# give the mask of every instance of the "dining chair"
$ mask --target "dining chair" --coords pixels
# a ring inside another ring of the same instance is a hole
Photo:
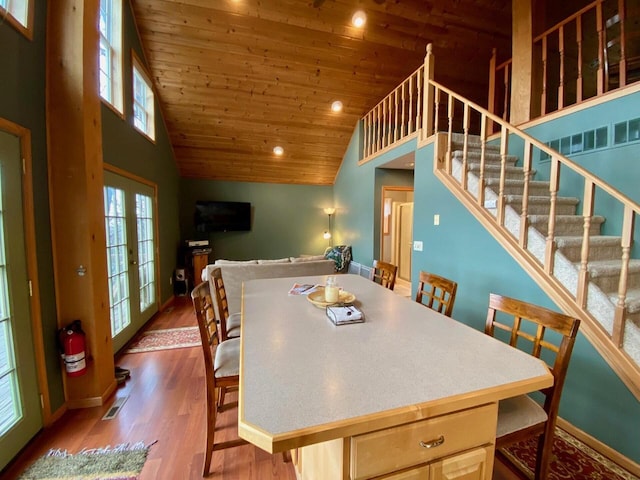
[[[532,437],[538,437],[535,472],[534,476],[536,480],[546,480],[549,475],[549,466],[560,399],[572,351],[580,324],[580,320],[542,307],[511,298],[490,293],[489,305],[485,328],[485,333],[495,337],[500,337],[516,349],[520,340],[531,346],[531,355],[546,361],[554,378],[554,385],[541,390],[543,401],[542,405],[526,395],[499,401],[496,447],[496,452],[507,464],[512,462],[498,449]],[[497,330],[507,331],[507,335],[497,332]],[[551,336],[544,335],[551,331]]]
[[[203,476],[208,476],[213,452],[219,450],[243,445],[248,442],[240,438],[218,443],[214,442],[216,418],[217,414],[222,408],[224,399],[221,393],[222,389],[233,388],[238,388],[239,382],[240,339],[237,338],[219,342],[218,331],[211,301],[209,281],[206,281],[195,287],[191,294],[200,334],[204,357],[206,384],[207,412],[207,432],[205,457],[203,469]]]
[[[370,279],[384,287],[390,290],[394,290],[397,271],[397,266],[390,263],[378,260],[373,260],[373,267],[371,272]]]
[[[447,316],[451,317],[452,312],[455,301],[457,289],[457,282],[451,280],[441,276],[425,271],[420,271],[418,289],[416,295],[415,301],[423,305]]]
[[[212,270],[210,277],[213,281],[215,300],[214,305],[216,314],[215,316],[218,322],[220,331],[220,341],[223,342],[231,338],[236,338],[240,337],[241,313],[236,313],[230,314],[227,295],[224,285],[221,268],[216,268]]]

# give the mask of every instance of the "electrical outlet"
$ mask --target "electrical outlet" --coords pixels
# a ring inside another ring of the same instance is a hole
[[[416,251],[423,251],[423,242],[421,241],[414,241],[413,244],[413,250]]]
[[[440,224],[440,216],[439,214],[435,214],[434,217],[434,225],[436,225],[436,226]]]

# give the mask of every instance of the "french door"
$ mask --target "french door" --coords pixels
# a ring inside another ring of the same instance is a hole
[[[106,170],[104,174],[105,219],[111,327],[113,340],[114,352],[119,351],[158,309],[156,263],[156,240],[155,189],[151,186]]]
[[[19,137],[0,129],[0,471],[42,427],[42,414],[38,384],[31,318],[29,284],[25,243],[22,179],[23,166]]]

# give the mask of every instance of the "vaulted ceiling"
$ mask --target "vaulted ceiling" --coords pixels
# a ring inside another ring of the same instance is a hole
[[[358,120],[421,65],[428,42],[434,45],[436,80],[480,103],[486,105],[489,59],[495,46],[505,59],[509,55],[511,32],[511,0],[131,0],[143,47],[172,143],[180,173],[183,177],[237,181],[326,185],[333,183]],[[360,30],[350,22],[356,9],[366,12],[367,22]],[[336,99],[344,104],[342,113],[333,113],[329,105]],[[284,147],[284,154],[278,157],[272,152],[275,145]]]

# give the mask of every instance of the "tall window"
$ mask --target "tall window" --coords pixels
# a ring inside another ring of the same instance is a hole
[[[20,399],[16,361],[13,349],[12,314],[10,307],[7,274],[7,268],[5,260],[4,238],[4,210],[0,202],[0,400],[0,435],[6,433],[21,418],[22,414]]]
[[[134,126],[140,131],[152,140],[155,140],[154,96],[150,79],[144,68],[136,55],[132,51],[133,91],[134,103],[133,101]]]
[[[100,0],[99,23],[100,36],[99,53],[99,64],[100,96],[122,115],[123,110],[122,89],[122,38],[121,27],[122,19],[121,0]]]
[[[0,18],[7,18],[9,23],[15,27],[29,38],[31,39],[32,37],[33,0],[0,0]]]

